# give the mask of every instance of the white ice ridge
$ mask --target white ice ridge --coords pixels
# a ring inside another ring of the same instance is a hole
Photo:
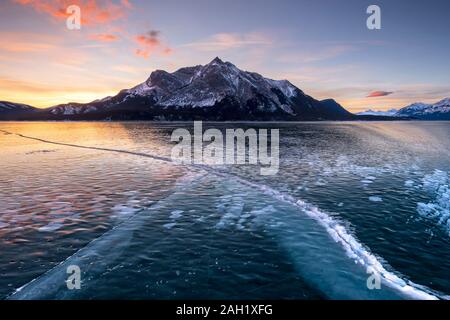
[[[342,246],[349,258],[354,259],[356,263],[375,271],[381,276],[383,282],[392,289],[397,290],[406,296],[412,299],[427,300],[436,300],[440,298],[445,298],[434,293],[429,289],[425,287],[403,279],[393,273],[386,270],[376,257],[372,254],[353,236],[340,224],[329,215],[313,205],[309,204],[302,200],[297,199],[290,195],[283,193],[268,186],[252,182],[239,177],[233,174],[223,172],[206,165],[181,165],[187,167],[202,169],[210,173],[223,178],[232,179],[242,184],[259,190],[263,193],[279,200],[295,206],[302,212],[315,220],[324,227],[328,234],[338,243]],[[35,140],[46,143],[68,146],[77,148],[98,150],[115,152],[141,156],[172,163],[178,165],[171,158],[123,150],[84,146],[80,145],[61,143],[18,134],[14,134],[20,137]],[[4,132],[11,133],[4,130],[0,130]]]
[[[284,202],[291,204],[297,207],[303,212],[320,223],[326,230],[332,238],[344,248],[348,256],[353,259],[358,263],[367,268],[371,268],[379,274],[386,285],[393,289],[400,291],[406,296],[413,299],[426,300],[436,300],[440,298],[431,291],[431,290],[408,281],[402,279],[393,273],[386,270],[376,257],[370,253],[366,248],[341,225],[330,216],[316,207],[303,201],[290,196],[264,185],[254,183],[232,175],[225,174],[221,175],[231,177],[243,184],[258,189],[264,193]]]

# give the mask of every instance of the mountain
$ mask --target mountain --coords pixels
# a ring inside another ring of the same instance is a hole
[[[398,110],[394,109],[387,111],[379,111],[369,110],[362,112],[356,114],[359,116],[386,116],[400,118],[405,118],[423,120],[450,120],[450,98],[446,98],[434,104],[419,103],[414,103]]]
[[[416,103],[412,104],[401,109],[397,112],[396,116],[405,116],[412,117],[417,119],[426,120],[450,120],[450,98],[446,98],[434,104]]]
[[[241,70],[231,63],[216,58],[208,64],[182,68],[172,73],[161,70],[154,71],[146,81],[130,89],[120,91],[117,95],[88,103],[83,104],[77,103],[62,104],[44,110],[31,116],[32,119],[40,118],[47,120],[164,120],[177,121],[199,120],[222,121],[238,120],[249,121],[257,120],[262,121],[331,120],[350,120],[358,118],[346,110],[333,100],[327,100],[319,101],[309,96],[286,80],[274,80],[266,78],[257,73]]]
[[[36,113],[39,109],[33,107],[25,104],[16,103],[5,101],[0,101],[0,119],[6,120],[13,119],[17,119],[26,118],[30,115]]]
[[[355,115],[351,113],[348,111],[333,99],[327,99],[320,101],[322,110],[323,113],[327,113],[328,115],[333,117],[337,119],[350,119],[355,118]]]
[[[362,112],[356,113],[357,115],[364,116],[370,115],[371,116],[384,116],[395,117],[398,111],[397,109],[391,109],[387,111],[380,111],[369,109],[369,110]]]
[[[9,112],[13,113],[18,112],[26,112],[32,110],[37,110],[33,107],[25,104],[16,103],[5,101],[0,101],[0,112]]]
[[[293,121],[316,120],[397,120],[410,119],[433,120],[450,120],[450,97],[433,104],[415,103],[399,110],[379,111],[367,110],[356,115],[349,112],[333,99],[319,101],[308,95],[286,80],[272,80],[254,72],[243,71],[231,63],[216,58],[208,64],[182,68],[172,73],[161,70],[153,71],[146,81],[130,89],[121,90],[117,95],[86,103],[71,103],[58,105],[47,109],[38,109],[28,105],[3,101],[0,101],[0,120],[152,120],[185,121],[197,120],[214,121]]]

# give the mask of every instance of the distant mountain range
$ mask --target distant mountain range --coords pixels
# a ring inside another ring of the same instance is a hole
[[[278,81],[265,78],[257,73],[242,71],[232,64],[216,58],[206,65],[182,68],[172,73],[161,70],[154,71],[146,81],[130,89],[122,90],[115,96],[83,104],[77,103],[62,104],[43,110],[34,109],[30,107],[25,114],[21,108],[15,115],[10,108],[8,114],[2,113],[4,119],[84,120],[167,120],[171,121],[198,120],[224,121],[231,120],[287,120],[353,120],[356,117],[332,100],[319,101],[305,94],[299,89],[286,80]]]
[[[256,73],[241,70],[231,63],[216,58],[208,64],[182,68],[172,73],[161,70],[154,71],[146,81],[130,89],[121,90],[117,95],[86,103],[71,103],[58,105],[47,109],[39,109],[26,105],[0,101],[0,120],[152,120],[185,121],[197,120],[214,121],[293,121],[316,120],[361,120],[392,119],[378,114],[355,115],[349,112],[335,101],[330,99],[320,101],[309,96],[286,80],[271,80]]]
[[[415,103],[407,106],[399,110],[394,109],[387,111],[381,111],[367,110],[367,111],[358,113],[357,115],[375,115],[380,116],[401,117],[405,117],[414,119],[425,120],[450,120],[450,98],[446,98],[434,104],[419,103]]]
[[[397,115],[402,116],[407,116],[425,120],[450,120],[450,98],[447,98],[433,104],[415,103],[404,108],[400,109]]]
[[[397,109],[393,109],[386,111],[379,111],[370,109],[368,110],[363,112],[355,113],[358,115],[365,116],[369,115],[370,116],[382,116],[395,117],[398,111]]]

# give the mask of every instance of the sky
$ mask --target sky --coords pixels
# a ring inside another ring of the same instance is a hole
[[[87,102],[115,94],[122,89],[132,87],[146,80],[152,71],[160,69],[172,72],[181,67],[209,63],[216,55],[244,70],[257,72],[268,78],[286,79],[316,99],[333,98],[351,111],[356,112],[371,109],[384,110],[403,107],[414,102],[431,103],[450,96],[450,1],[446,0],[251,0],[146,0],[0,0],[0,100],[25,103],[42,108],[69,102]],[[366,25],[368,5],[377,4],[381,10],[381,30],[369,30]],[[75,3],[81,10],[81,29],[70,30],[65,23],[69,17],[65,9]]]

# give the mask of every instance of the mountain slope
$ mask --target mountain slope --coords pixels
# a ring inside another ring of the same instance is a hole
[[[37,113],[39,109],[33,107],[25,104],[16,103],[5,101],[0,101],[0,119],[5,120],[18,120],[27,118],[33,114]]]
[[[450,120],[450,98],[446,98],[434,104],[416,103],[410,105],[399,110],[396,115],[401,116],[406,116],[413,117],[418,119],[427,120]]]
[[[321,108],[322,112],[322,113],[327,114],[332,116],[336,119],[348,119],[355,118],[355,115],[351,113],[348,111],[333,99],[326,99],[321,101],[320,102],[322,106]]]

